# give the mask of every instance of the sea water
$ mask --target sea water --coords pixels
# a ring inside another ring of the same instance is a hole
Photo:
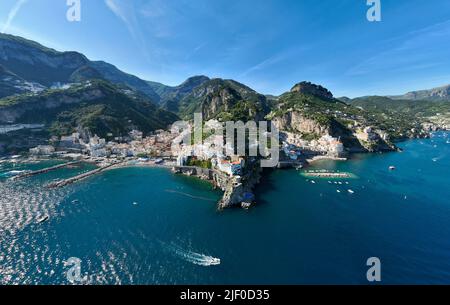
[[[69,284],[67,273],[73,268],[71,257],[80,261],[80,283],[105,284],[367,284],[368,257],[380,258],[382,284],[450,284],[450,146],[448,133],[438,133],[431,139],[406,141],[398,145],[405,151],[398,153],[356,155],[348,162],[322,161],[307,169],[349,172],[358,178],[337,180],[305,178],[296,170],[266,171],[261,183],[257,188],[257,205],[250,210],[236,209],[217,211],[216,204],[222,195],[208,183],[194,178],[174,175],[164,169],[132,167],[112,170],[60,189],[48,189],[44,186],[53,180],[74,175],[83,170],[78,168],[52,172],[18,181],[0,178],[0,284]],[[11,171],[11,163],[0,164],[0,173]],[[25,170],[38,165],[16,165],[16,169]],[[40,223],[46,215],[49,220]]]

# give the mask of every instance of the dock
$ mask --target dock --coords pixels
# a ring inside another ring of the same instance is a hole
[[[114,164],[109,164],[94,170],[78,175],[74,177],[51,183],[47,185],[47,188],[57,188],[64,187],[68,185],[72,184],[85,179],[99,173],[104,171],[114,166],[121,165],[117,163],[112,163]]]
[[[56,170],[70,166],[79,164],[81,162],[79,161],[75,161],[73,162],[65,163],[50,167],[39,170],[28,172],[22,174],[14,177],[12,178],[14,181],[27,178],[41,174]]]

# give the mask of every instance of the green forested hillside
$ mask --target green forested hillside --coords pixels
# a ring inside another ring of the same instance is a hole
[[[176,115],[159,108],[144,96],[125,88],[120,88],[104,81],[96,80],[64,89],[48,90],[36,95],[27,94],[9,97],[0,100],[0,120],[14,120],[14,123],[44,123],[54,135],[67,135],[78,127],[84,128],[101,136],[105,136],[110,133],[116,135],[121,135],[134,128],[147,132],[166,127],[178,119]]]

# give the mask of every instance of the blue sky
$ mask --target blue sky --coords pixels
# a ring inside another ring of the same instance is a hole
[[[66,0],[0,0],[0,30],[32,39],[59,50],[76,50],[95,60],[105,60],[125,71],[146,79],[173,85],[179,84],[189,76],[203,74],[212,77],[233,78],[263,93],[279,94],[290,89],[297,82],[307,80],[324,85],[337,96],[349,96],[397,94],[412,90],[429,88],[450,83],[450,0],[382,0],[382,22],[367,22],[366,13],[368,7],[365,0],[81,0],[81,22],[67,22],[66,17]]]

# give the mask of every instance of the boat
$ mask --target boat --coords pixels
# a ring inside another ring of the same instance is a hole
[[[349,189],[348,191],[350,194],[354,194],[355,192],[353,190]]]
[[[241,206],[243,209],[247,209],[248,210],[251,206],[252,204],[248,202],[242,202]]]
[[[39,219],[38,220],[38,224],[41,224],[49,220],[49,216],[45,216]]]
[[[389,170],[394,171],[392,170],[396,170],[396,167],[395,166],[391,166],[390,165]]]
[[[221,264],[221,260],[219,258],[215,258],[211,257],[210,259],[209,257],[209,265],[219,265]]]
[[[341,191],[339,190],[337,190],[337,193],[341,193]]]

